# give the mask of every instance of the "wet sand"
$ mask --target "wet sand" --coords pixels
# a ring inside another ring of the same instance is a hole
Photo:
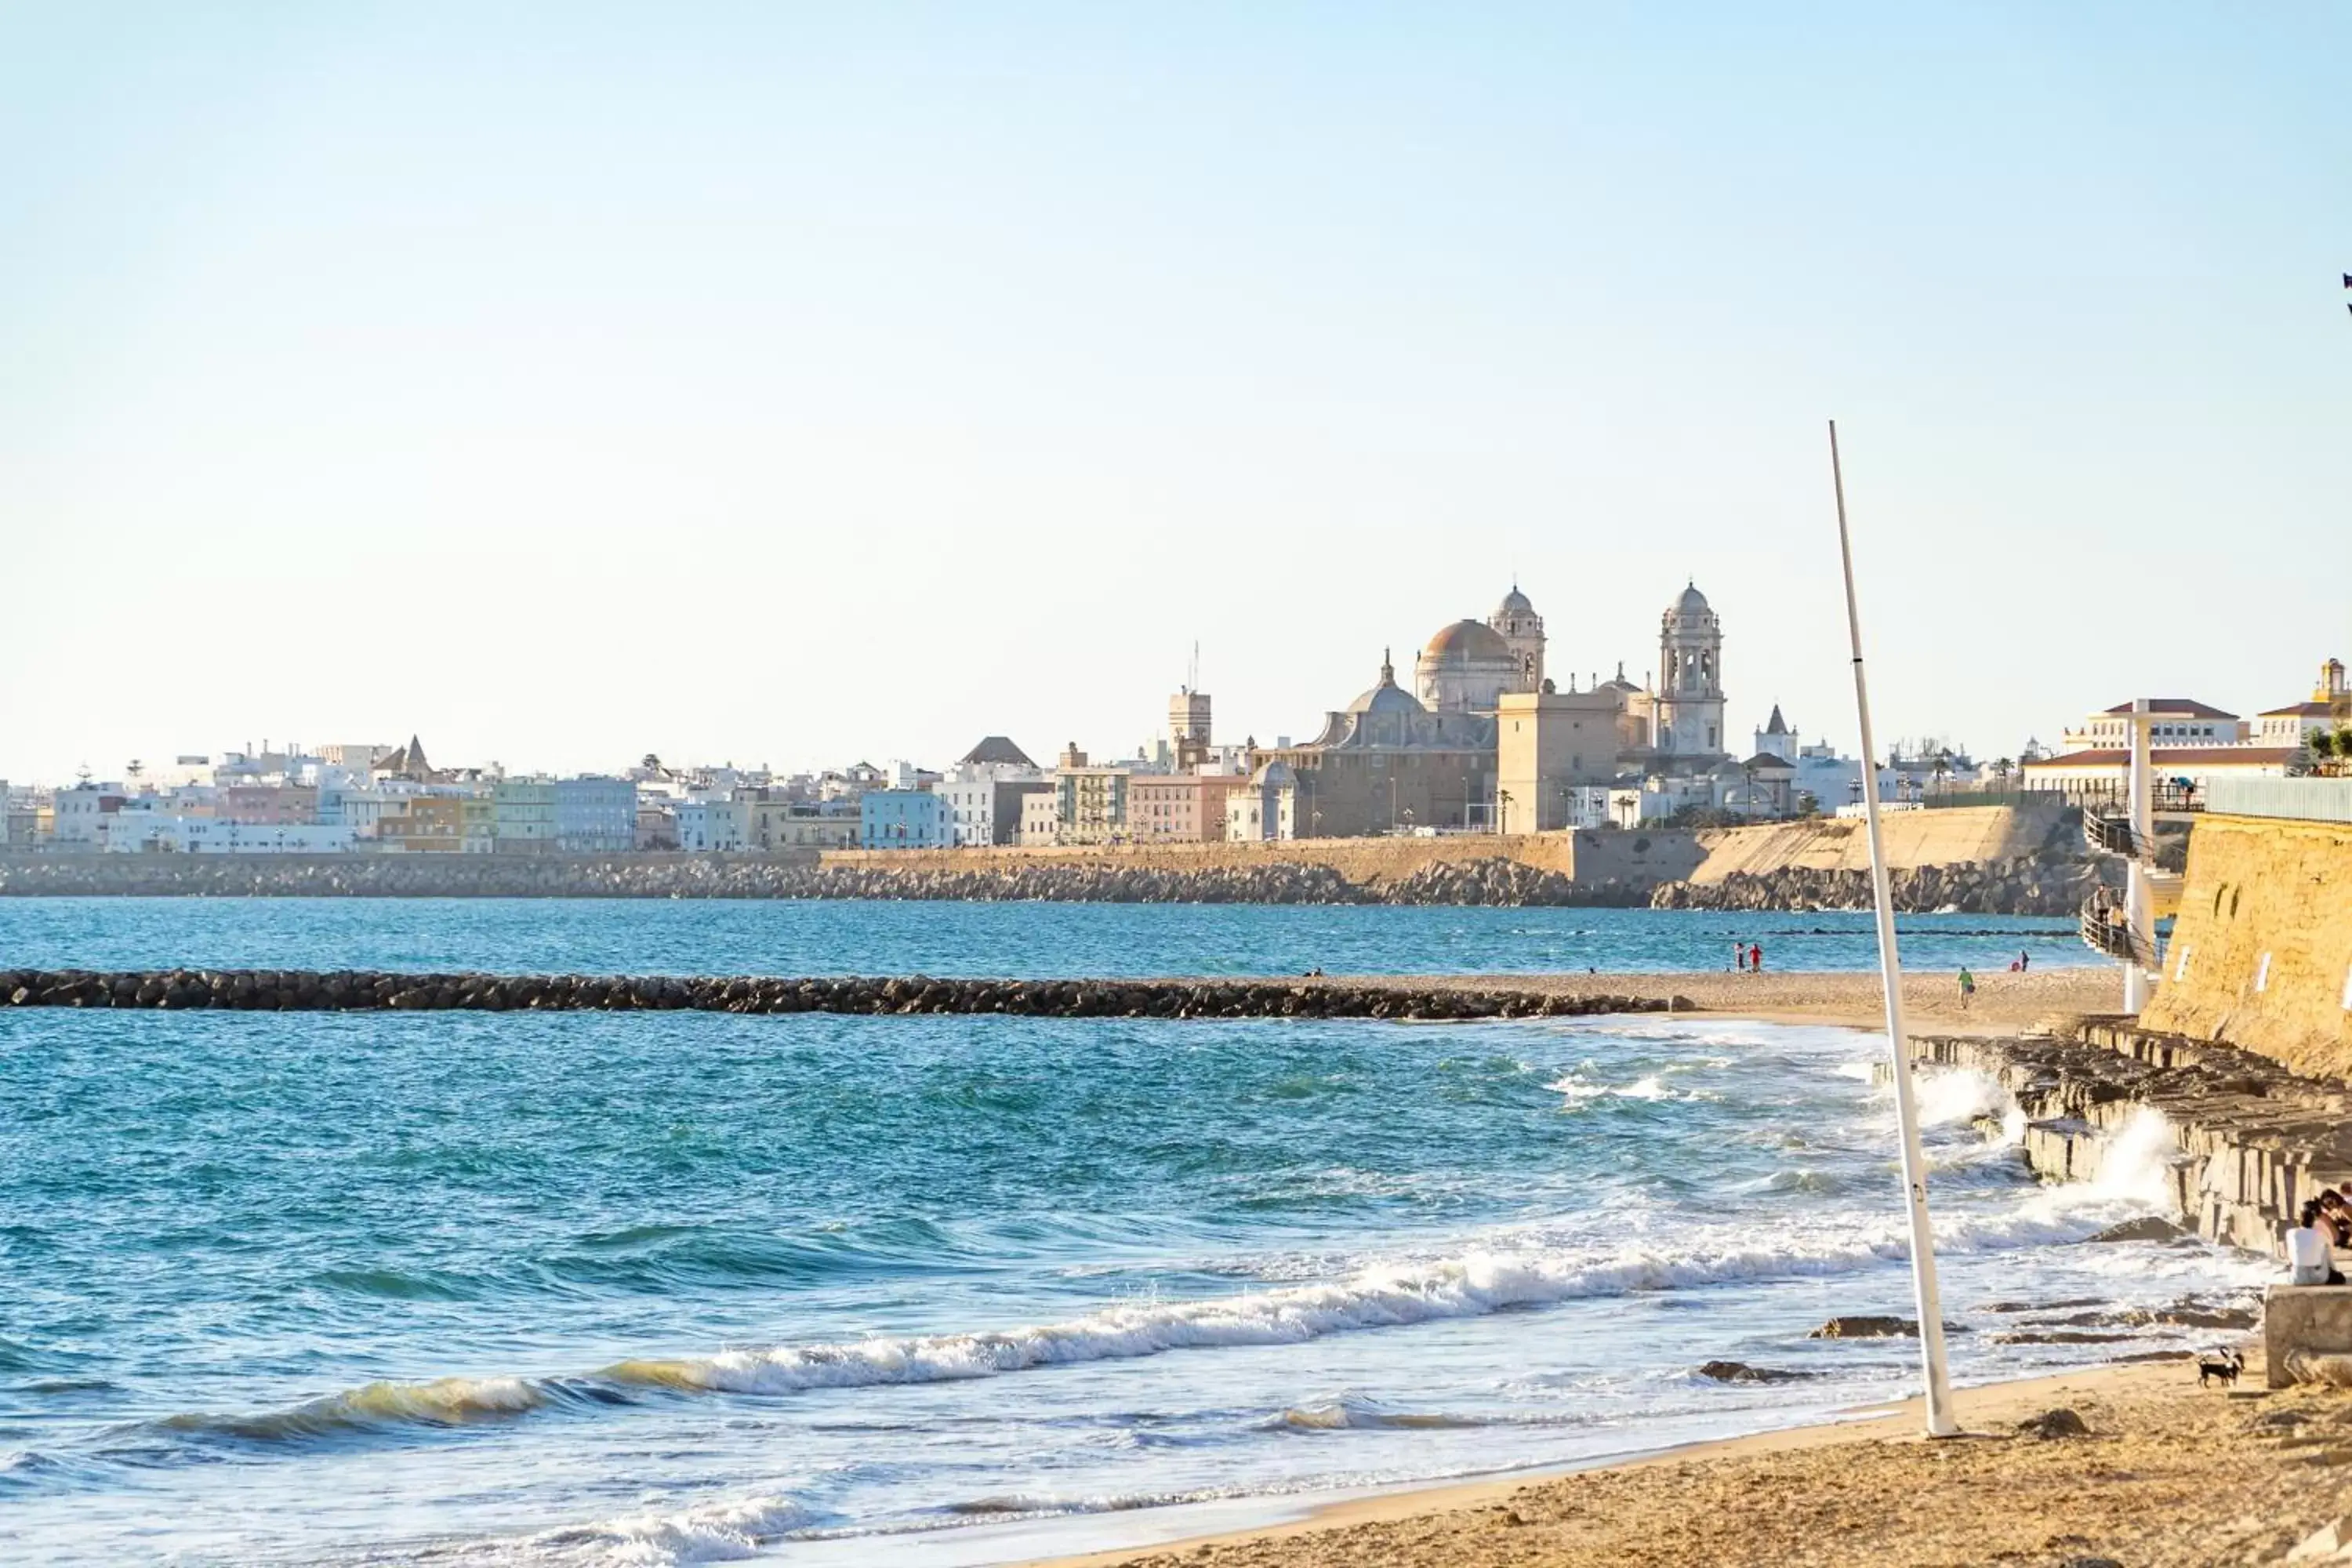
[[[1525,990],[1541,994],[1608,994],[1684,1000],[1700,1010],[1783,1022],[1827,1023],[1884,1030],[1883,993],[1876,972],[1772,972],[1762,973],[1592,973],[1381,977],[1364,984]],[[1963,1008],[1955,973],[1906,972],[1904,987],[1907,1027],[1914,1033],[2013,1033],[2034,1028],[2048,1019],[2117,1012],[2121,1005],[2119,968],[2104,966],[1977,973],[1977,994]]]
[[[2352,1394],[2310,1388],[2264,1394],[2257,1364],[2233,1392],[2199,1388],[2191,1362],[2171,1361],[2097,1369],[1961,1391],[1958,1405],[1967,1436],[1927,1441],[1915,1401],[1874,1417],[1700,1445],[1610,1468],[1397,1493],[1334,1505],[1296,1523],[1159,1548],[1063,1560],[1062,1568],[1348,1568],[1370,1563],[1412,1568],[1743,1568],[1789,1564],[1959,1565],[2181,1567],[2270,1562],[2352,1508]],[[2060,1407],[2078,1415],[2088,1435],[2045,1438],[2018,1425]]]

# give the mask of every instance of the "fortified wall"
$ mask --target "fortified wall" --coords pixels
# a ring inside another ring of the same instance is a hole
[[[1890,867],[1901,869],[1984,864],[2037,856],[2063,830],[2063,807],[2053,805],[1979,806],[1885,813],[1883,835]],[[1718,883],[1736,874],[1762,878],[1784,871],[1868,871],[1870,861],[1865,824],[1858,818],[1820,818],[1702,832],[1697,837],[1704,858],[1685,877],[1698,886]]]
[[[598,897],[965,899],[1301,903],[1549,904],[1843,908],[1866,900],[1867,848],[1858,823],[1821,821],[1696,833],[1659,829],[1091,847],[579,856],[0,854],[0,895]],[[2047,878],[2008,858],[2051,838],[2037,815],[1995,806],[1897,815],[1889,820],[1888,848],[1906,908],[2042,911],[2036,898]],[[1685,894],[1738,895],[1710,902]]]
[[[2352,825],[2270,817],[2207,816],[2193,828],[2180,908],[2157,997],[2140,1020],[2146,1028],[2243,1047],[2314,1077],[2352,1077]]]
[[[825,867],[967,872],[1059,866],[1115,868],[1171,872],[1242,870],[1268,866],[1325,867],[1350,883],[1369,887],[1403,881],[1442,868],[1502,860],[1569,878],[1580,885],[1596,886],[1614,880],[1642,894],[1659,883],[1686,879],[1706,858],[1698,836],[1684,831],[1571,830],[1528,835],[1465,835],[1071,847],[1004,847],[932,850],[827,850],[821,857]]]

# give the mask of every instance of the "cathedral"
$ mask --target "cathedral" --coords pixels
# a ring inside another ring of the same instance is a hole
[[[1558,826],[1568,792],[1648,779],[1695,779],[1731,763],[1726,742],[1721,622],[1694,582],[1662,615],[1655,686],[1596,676],[1581,693],[1572,674],[1564,694],[1547,675],[1545,622],[1516,583],[1487,618],[1452,621],[1431,637],[1415,660],[1411,691],[1398,685],[1392,662],[1384,658],[1377,683],[1344,709],[1328,713],[1320,734],[1304,745],[1255,751],[1251,765],[1296,795],[1284,805],[1300,837],[1342,837],[1398,831]]]
[[[1622,661],[1612,679],[1594,679],[1589,690],[1614,693],[1621,716],[1619,760],[1631,771],[1694,772],[1714,765],[1728,756],[1721,668],[1722,627],[1706,597],[1692,582],[1662,615],[1654,687],[1627,680]],[[1489,617],[1452,622],[1432,637],[1416,661],[1414,686],[1420,703],[1430,712],[1495,716],[1506,695],[1549,693],[1555,688],[1546,678],[1546,637],[1542,617],[1516,583]]]

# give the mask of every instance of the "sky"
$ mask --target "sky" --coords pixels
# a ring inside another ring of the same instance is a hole
[[[2339,5],[1527,5],[287,4],[0,5],[0,776],[20,783],[269,742],[425,742],[435,762],[576,773],[663,758],[799,769],[860,759],[950,762],[983,733],[1118,754],[1160,731],[1196,643],[1220,740],[1303,738],[1451,619],[1487,615],[1516,577],[1547,619],[1554,676],[1654,668],[1661,612],[1693,580],[1722,616],[1733,734],[1780,707],[1806,736],[1856,745],[1824,425],[1840,422],[1878,734],[1942,736],[1990,759],[2131,695],[2192,696],[2245,715],[2302,698],[2323,658],[2351,655],[2352,160],[2344,113],[2352,10]]]

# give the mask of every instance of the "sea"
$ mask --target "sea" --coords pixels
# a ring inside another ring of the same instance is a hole
[[[1913,1311],[1881,1037],[1711,1015],[1442,1023],[826,1016],[152,1013],[0,1009],[0,1561],[54,1563],[546,1565],[1014,1562],[1272,1521],[1366,1490],[1597,1461],[1868,1407],[1916,1389],[1916,1342],[1809,1338],[1830,1316]],[[1876,962],[1866,917],[1631,910],[827,902],[0,899],[0,965],[388,968],[592,972],[1121,975],[1722,970],[1734,940],[1761,944],[1770,969],[1859,969]],[[2136,1122],[2095,1186],[2043,1186],[2021,1162],[2021,1118],[1989,1079],[1948,1072],[1921,1083],[1952,1361],[1962,1384],[2199,1347],[2212,1335],[2155,1321],[2169,1308],[2246,1300],[2268,1263],[2194,1242],[2092,1239],[2159,1206],[2168,1129]],[[1902,920],[1906,958],[1922,968],[2090,962],[2063,922],[1941,914]],[[1778,1380],[1724,1383],[1701,1370],[1738,1361]]]

